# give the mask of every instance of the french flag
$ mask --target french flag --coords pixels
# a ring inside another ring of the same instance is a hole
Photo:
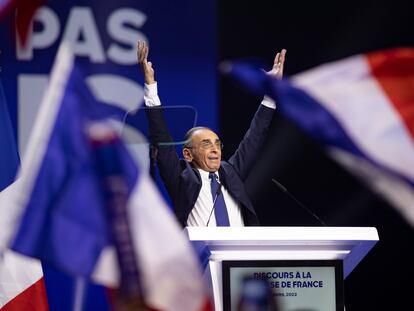
[[[42,268],[39,260],[26,257],[8,250],[3,253],[0,252],[0,309],[3,311],[24,310],[39,311],[48,310],[48,306]],[[3,200],[16,185],[13,184],[19,164],[19,157],[5,98],[1,81],[0,79],[0,180],[0,219],[0,241],[7,232],[9,223],[5,223],[7,217],[3,217],[3,213],[7,210],[7,202]]]
[[[41,264],[39,260],[27,257],[11,251],[5,251],[0,258],[0,309],[3,311],[16,311],[20,310],[39,311],[45,311],[49,310],[47,299],[45,286]]]
[[[25,255],[37,258],[73,276],[85,277],[110,288],[115,288],[127,284],[132,291],[138,288],[148,309],[164,311],[193,311],[210,310],[210,304],[198,261],[187,239],[146,170],[141,169],[117,134],[116,120],[122,119],[124,111],[96,101],[86,84],[83,75],[76,66],[69,46],[63,44],[58,54],[56,63],[53,69],[49,86],[41,106],[28,147],[27,155],[23,162],[17,191],[7,197],[8,203],[18,211],[8,216],[13,232],[9,234],[8,244],[16,251]],[[139,280],[129,280],[130,275],[137,275]],[[111,188],[112,194],[108,196],[108,184]],[[115,209],[110,212],[108,206]],[[120,217],[120,222],[113,222]]]
[[[248,88],[257,93],[266,93],[276,100],[279,111],[286,117],[292,120],[308,134],[320,143],[332,157],[368,184],[371,188],[390,202],[405,218],[407,222],[414,226],[414,48],[395,48],[358,55],[323,65],[294,76],[289,80],[275,81],[262,72],[244,64],[234,64],[228,68],[232,76]]]
[[[18,0],[0,0],[0,20],[5,16],[13,9],[17,6]]]

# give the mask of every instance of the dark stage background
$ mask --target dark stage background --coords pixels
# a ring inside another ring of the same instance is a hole
[[[248,179],[248,190],[257,209],[262,224],[268,226],[319,226],[320,224],[271,183],[271,178],[276,178],[292,193],[330,226],[372,226],[377,228],[381,240],[345,281],[345,301],[347,311],[368,310],[412,310],[413,268],[414,256],[411,250],[414,243],[414,230],[393,208],[324,154],[322,150],[291,123],[278,116],[272,128],[270,137],[258,163]],[[283,48],[288,49],[284,76],[289,76],[320,64],[356,54],[385,48],[414,45],[413,25],[414,14],[407,1],[402,0],[388,1],[321,1],[303,2],[305,1],[219,1],[219,61],[255,57],[271,67],[275,52]],[[234,151],[248,126],[260,100],[234,85],[226,77],[220,77],[219,83],[220,121],[221,136],[225,144],[224,155],[227,159]]]

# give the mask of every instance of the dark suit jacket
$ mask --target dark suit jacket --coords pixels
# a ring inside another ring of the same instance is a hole
[[[146,110],[149,123],[149,130],[151,143],[157,146],[157,162],[161,177],[171,198],[173,205],[175,214],[182,226],[186,226],[187,219],[198,197],[201,187],[201,179],[198,171],[185,161],[179,159],[174,145],[157,144],[161,142],[168,142],[173,141],[171,137],[163,117],[162,107],[154,107]],[[246,226],[254,226],[259,225],[258,219],[255,211],[246,192],[244,183],[261,150],[268,132],[274,113],[274,109],[260,105],[252,121],[249,129],[245,135],[234,155],[227,161],[222,161],[219,171],[220,180],[223,185],[240,206],[244,222]]]

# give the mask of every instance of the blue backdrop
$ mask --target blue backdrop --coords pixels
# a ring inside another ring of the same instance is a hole
[[[78,61],[90,79],[91,85],[98,97],[126,106],[142,100],[142,91],[143,79],[136,62],[136,40],[147,39],[150,45],[150,58],[155,68],[162,105],[190,105],[198,110],[198,123],[216,129],[218,125],[217,88],[216,70],[217,62],[216,19],[216,2],[211,0],[197,1],[190,0],[132,1],[48,1],[47,5],[38,10],[34,19],[32,36],[26,47],[22,48],[15,38],[13,15],[1,24],[1,51],[0,64],[5,96],[19,146],[20,153],[24,155],[24,149],[59,45],[62,40],[70,40]],[[72,279],[49,267],[44,267],[46,283],[51,310],[71,310],[74,283]],[[103,290],[94,286],[88,286],[85,310],[106,310]]]

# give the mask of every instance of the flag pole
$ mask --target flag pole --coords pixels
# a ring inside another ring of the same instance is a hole
[[[84,300],[86,288],[86,282],[84,277],[76,277],[75,281],[74,292],[74,301],[72,310],[75,311],[82,311],[83,307]]]

